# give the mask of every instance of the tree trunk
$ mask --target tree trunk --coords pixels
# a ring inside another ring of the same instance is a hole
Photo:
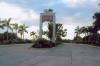
[[[8,42],[8,26],[7,29],[7,39],[6,39]]]
[[[23,35],[23,41],[24,39],[24,33]]]
[[[16,41],[17,39],[17,29],[16,31]]]
[[[21,35],[21,40],[22,38],[22,33]]]

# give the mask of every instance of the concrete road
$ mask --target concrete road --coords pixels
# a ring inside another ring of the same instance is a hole
[[[54,48],[46,49],[39,49],[31,48],[29,47],[33,44],[29,44],[13,45],[0,45],[0,66],[100,66],[100,48],[98,47],[91,46],[87,45],[77,44],[65,43],[63,44],[58,46]]]

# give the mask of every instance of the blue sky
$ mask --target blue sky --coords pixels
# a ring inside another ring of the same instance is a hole
[[[100,3],[100,0],[0,0],[0,18],[2,18],[2,19],[11,17],[12,19],[11,23],[12,22],[13,23],[17,22],[16,23],[22,24],[24,23],[29,26],[28,30],[29,32],[34,31],[38,32],[39,31],[38,26],[39,28],[39,18],[41,11],[42,13],[44,9],[46,9],[50,8],[54,10],[55,13],[56,11],[56,21],[57,23],[61,23],[64,24],[64,28],[67,28],[68,29],[68,33],[67,38],[68,38],[72,39],[74,36],[74,31],[75,27],[79,25],[80,26],[85,26],[92,25],[93,21],[92,17],[94,13],[100,11],[100,6],[98,6],[98,3]],[[46,25],[45,23],[43,28],[44,30],[47,26],[47,23]],[[27,39],[29,36],[29,34],[25,34]]]

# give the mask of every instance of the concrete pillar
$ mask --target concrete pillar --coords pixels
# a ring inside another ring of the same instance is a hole
[[[56,25],[54,21],[53,23],[53,31],[52,42],[56,43],[55,42],[56,38],[55,39],[56,35],[55,32],[56,34]]]
[[[42,25],[43,25],[41,17],[40,18],[40,23],[39,27],[40,25],[39,32],[39,38],[42,38],[42,32],[43,34]]]

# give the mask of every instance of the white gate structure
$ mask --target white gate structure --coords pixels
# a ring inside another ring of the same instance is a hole
[[[43,23],[44,22],[49,22],[53,24],[53,29],[52,42],[55,42],[56,38],[55,34],[55,30],[56,26],[55,28],[55,23],[56,19],[55,21],[56,17],[55,19],[55,14],[52,9],[45,9],[43,13],[40,13],[40,26],[39,30],[40,28],[39,34],[39,38],[42,38],[43,30],[42,31]]]

